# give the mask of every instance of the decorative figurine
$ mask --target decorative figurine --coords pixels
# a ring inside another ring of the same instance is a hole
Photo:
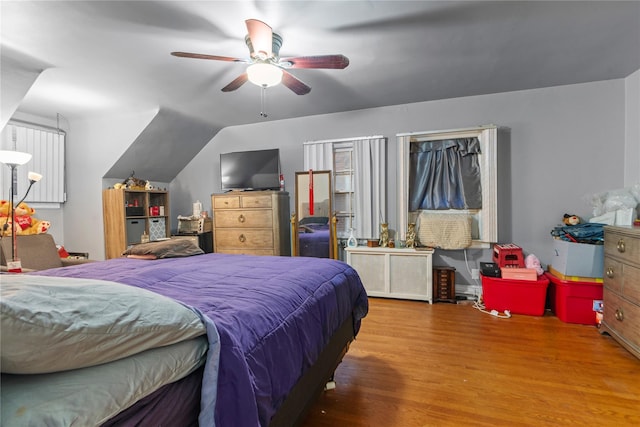
[[[408,229],[406,235],[406,248],[415,248],[416,244],[416,238],[415,223],[409,223],[408,225]]]
[[[382,225],[381,223],[381,229],[379,242],[379,246],[382,247],[388,247],[389,243],[389,234],[388,225],[387,223],[383,223]]]

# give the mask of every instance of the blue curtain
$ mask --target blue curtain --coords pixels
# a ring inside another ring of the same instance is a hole
[[[481,152],[479,138],[459,138],[422,142],[411,142],[410,147],[409,204],[409,210],[478,209],[482,208],[481,176],[478,156]]]

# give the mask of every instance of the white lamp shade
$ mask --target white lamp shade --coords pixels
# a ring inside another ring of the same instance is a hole
[[[29,181],[35,182],[39,182],[42,178],[42,175],[38,173],[30,171],[28,174],[28,177]]]
[[[248,80],[261,87],[268,87],[276,85],[280,83],[282,79],[283,73],[282,69],[273,65],[264,63],[251,64],[247,69]]]
[[[10,166],[16,166],[23,165],[33,158],[31,154],[22,152],[6,150],[0,150],[0,162]]]

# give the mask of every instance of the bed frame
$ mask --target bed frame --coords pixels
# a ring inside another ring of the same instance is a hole
[[[336,369],[342,360],[355,336],[353,319],[350,315],[341,325],[321,353],[316,363],[303,375],[290,392],[280,408],[270,422],[269,427],[288,427],[301,425],[310,409],[324,389],[327,382],[331,380]]]

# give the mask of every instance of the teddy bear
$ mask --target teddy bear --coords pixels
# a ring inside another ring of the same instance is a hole
[[[11,205],[9,201],[5,200],[0,200],[0,236],[11,235],[10,230],[12,222],[11,219]]]
[[[35,209],[34,209],[23,202],[16,207],[14,214],[16,235],[26,235],[46,233],[50,226],[49,222],[38,219],[33,216],[35,213]],[[7,201],[3,199],[0,203],[0,224],[2,224],[3,230],[3,235],[12,235],[11,204]]]
[[[581,220],[580,219],[577,215],[569,214],[565,213],[563,217],[563,224],[571,226],[575,225],[580,224]]]

